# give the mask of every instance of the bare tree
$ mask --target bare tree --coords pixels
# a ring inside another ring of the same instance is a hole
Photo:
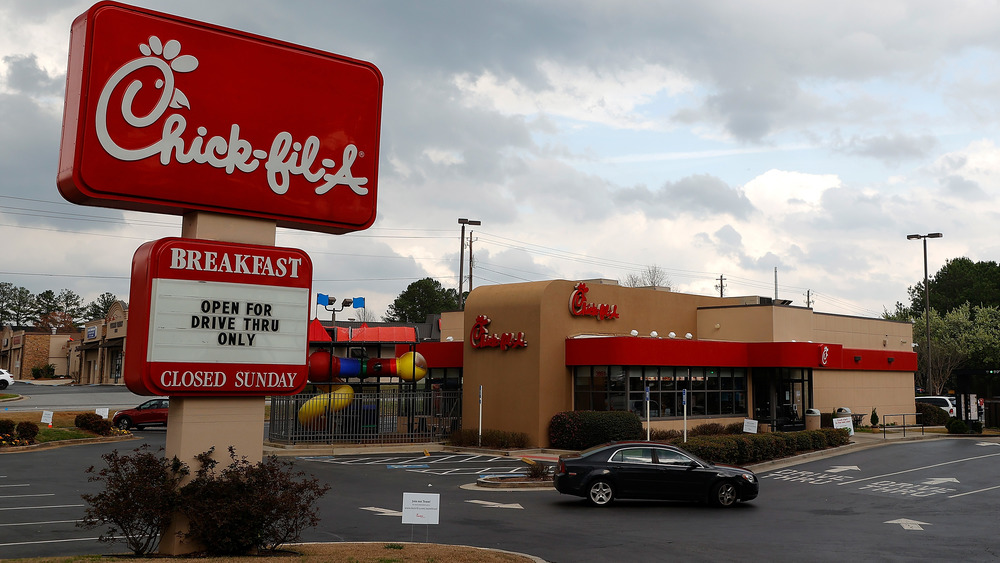
[[[670,287],[671,282],[665,271],[657,265],[648,265],[638,273],[631,273],[626,276],[621,284],[628,287]]]

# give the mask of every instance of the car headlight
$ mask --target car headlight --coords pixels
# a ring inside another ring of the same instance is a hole
[[[741,474],[742,478],[747,481],[751,483],[755,483],[755,476],[752,474]]]

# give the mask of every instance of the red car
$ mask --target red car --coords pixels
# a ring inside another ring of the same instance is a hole
[[[149,400],[134,408],[118,411],[114,415],[112,421],[113,425],[118,428],[123,430],[127,430],[133,427],[140,430],[145,426],[157,425],[160,426],[166,426],[168,416],[169,398],[157,398]]]

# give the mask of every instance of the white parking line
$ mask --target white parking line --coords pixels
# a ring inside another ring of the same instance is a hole
[[[1000,456],[1000,452],[995,454],[991,454],[956,460],[946,462],[890,473],[838,483],[838,486],[846,485],[891,476],[912,472],[924,470],[943,466],[958,463],[993,457]]]
[[[0,523],[0,527],[16,526],[35,525],[50,525],[54,524],[75,523],[80,520],[59,520],[57,521],[28,522],[4,523]]]
[[[38,506],[11,507],[5,508],[0,508],[0,511],[25,510],[41,509],[60,508],[70,508],[81,507],[86,506],[83,504],[74,504],[70,505],[60,505]]]
[[[0,495],[0,499],[23,498],[32,497],[36,497],[55,496],[55,493],[46,493],[44,494],[41,493],[37,494],[33,494],[11,495]]]
[[[1000,485],[992,487],[967,492],[949,496],[948,498],[954,498],[988,491],[993,490],[1000,488]]]
[[[76,538],[53,540],[23,542],[1,543],[0,547],[32,545],[69,542],[86,541],[97,541],[101,538],[93,537],[91,538]],[[115,539],[122,539],[123,537],[118,537]]]
[[[31,485],[29,483],[25,483],[23,484],[14,484],[0,485],[0,488],[17,487],[26,487]]]

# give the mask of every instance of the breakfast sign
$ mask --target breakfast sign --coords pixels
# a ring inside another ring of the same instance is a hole
[[[63,196],[74,203],[171,214],[205,211],[275,220],[278,226],[339,234],[364,229],[375,220],[382,88],[382,75],[372,64],[260,36],[112,2],[100,2],[75,20],[72,27],[64,118],[57,185]]]
[[[136,394],[177,396],[294,394],[302,390],[307,382],[308,316],[311,300],[312,265],[308,255],[297,249],[228,243],[182,238],[168,238],[143,244],[134,256],[130,292],[130,327],[125,350],[125,383]]]

